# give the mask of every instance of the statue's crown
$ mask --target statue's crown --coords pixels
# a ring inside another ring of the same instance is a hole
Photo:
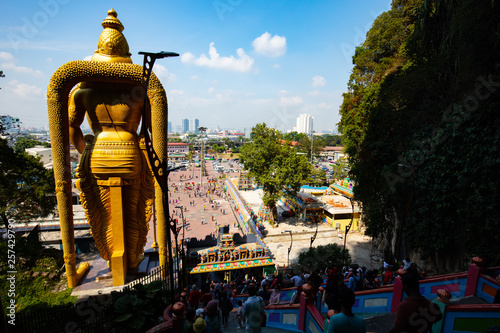
[[[132,63],[130,56],[128,43],[122,32],[125,29],[121,22],[117,18],[116,10],[112,9],[107,12],[108,16],[103,20],[102,25],[104,29],[99,37],[98,48],[92,58],[93,61],[113,62],[119,62]]]

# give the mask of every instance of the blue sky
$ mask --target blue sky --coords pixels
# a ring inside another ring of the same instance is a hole
[[[69,61],[84,59],[94,53],[102,28],[101,23],[109,9],[114,8],[125,29],[123,33],[127,39],[134,63],[143,64],[138,51],[171,51],[179,53],[181,57],[158,60],[154,69],[166,89],[169,102],[169,121],[178,126],[182,118],[198,118],[201,126],[243,130],[261,122],[284,131],[292,129],[299,114],[308,113],[314,117],[314,131],[335,131],[340,118],[338,112],[351,70],[354,47],[362,43],[376,16],[390,8],[391,0],[327,1],[189,0],[144,2],[132,1],[19,0],[2,2],[0,14],[0,68],[7,77],[0,79],[0,113],[19,117],[25,127],[48,127],[48,120],[45,95],[50,78],[57,68]]]

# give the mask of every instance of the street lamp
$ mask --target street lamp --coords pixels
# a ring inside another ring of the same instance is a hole
[[[175,208],[180,209],[182,222],[182,228],[183,234],[182,232],[181,251],[182,270],[182,274],[184,278],[185,280],[187,276],[186,271],[185,254],[184,244],[185,240],[185,220],[183,214],[183,207],[181,206],[175,206]],[[187,286],[187,281],[185,285]]]
[[[345,196],[343,196],[350,200],[351,205],[352,209],[352,215],[350,223],[346,226],[345,230],[344,241],[344,249],[343,253],[345,262],[345,265],[347,265],[346,246],[346,243],[347,235],[352,226],[354,218],[354,201],[352,198]]]
[[[315,131],[311,131],[311,165],[313,162],[313,149],[314,135]]]
[[[156,230],[156,200],[153,200],[153,226],[154,240],[151,246],[151,248],[153,248],[156,252],[158,249],[157,237]]]
[[[312,247],[312,245],[315,240],[316,239],[319,225],[317,222],[317,227],[315,233],[311,238],[310,243],[310,250]]]
[[[292,235],[292,231],[290,230],[285,230],[283,231],[282,232],[282,233],[286,233],[286,232],[290,233],[290,239],[291,237],[290,242],[291,240],[290,245],[288,249],[287,262],[287,269],[289,266],[289,258],[292,247],[293,241]]]
[[[200,156],[201,163],[200,164],[201,169],[200,174],[200,187],[202,195],[203,195],[203,171],[204,153],[204,145],[203,134],[206,133],[207,128],[205,127],[199,127],[198,131],[202,132],[201,138],[202,144],[202,146]]]

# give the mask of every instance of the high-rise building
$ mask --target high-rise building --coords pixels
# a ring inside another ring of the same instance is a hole
[[[173,131],[172,122],[169,121],[167,127],[167,131],[168,133],[172,133]]]
[[[197,119],[189,119],[189,132],[192,133],[196,133],[198,132],[199,124],[199,120]]]
[[[299,133],[304,133],[308,135],[312,134],[313,128],[313,119],[315,118],[308,114],[300,114],[298,118],[297,119],[296,131]]]
[[[181,132],[184,133],[190,132],[189,131],[189,119],[182,119],[181,122],[181,128],[182,126]]]

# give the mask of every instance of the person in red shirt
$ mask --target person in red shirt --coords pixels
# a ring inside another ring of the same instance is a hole
[[[201,296],[202,296],[200,291],[198,289],[196,284],[193,284],[189,297],[189,303],[190,307],[196,310],[198,308]]]
[[[386,270],[384,275],[383,282],[384,285],[391,284],[393,283],[394,273],[392,269],[392,266],[389,266]]]
[[[211,295],[210,290],[204,290],[202,295],[200,299],[200,304],[201,302],[203,307],[207,306],[207,305],[212,299],[212,293]]]
[[[437,322],[442,318],[442,314],[438,306],[430,301],[420,294],[419,287],[419,282],[417,274],[411,272],[402,275],[403,289],[408,296],[398,306],[394,326],[388,333],[394,333],[405,332],[409,333],[426,332],[431,332],[433,323]]]

